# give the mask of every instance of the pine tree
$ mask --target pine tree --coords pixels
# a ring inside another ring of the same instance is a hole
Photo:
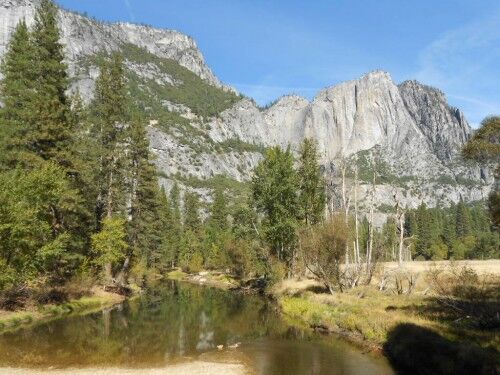
[[[202,222],[200,216],[200,204],[199,197],[197,193],[190,192],[186,192],[184,198],[184,230],[189,230],[195,233],[199,233],[201,229]]]
[[[159,208],[161,235],[161,241],[162,265],[170,267],[174,267],[177,258],[176,253],[178,249],[174,240],[175,235],[174,231],[175,225],[173,221],[173,213],[172,206],[163,186],[162,186],[160,191]]]
[[[29,128],[26,135],[29,151],[45,160],[51,160],[68,169],[72,169],[72,164],[70,152],[72,139],[72,130],[68,119],[70,108],[70,104],[66,96],[69,85],[69,80],[67,74],[67,67],[64,61],[64,51],[60,39],[60,33],[57,22],[57,6],[50,0],[42,0],[37,9],[32,37],[35,56],[34,67],[36,76],[35,85],[35,91],[30,108],[32,119],[27,120]]]
[[[170,191],[169,198],[171,209],[172,216],[171,221],[171,225],[168,242],[171,250],[172,260],[173,266],[178,265],[180,247],[182,238],[182,223],[180,197],[180,189],[176,181]]]
[[[31,109],[34,93],[34,86],[36,78],[36,73],[34,67],[35,55],[30,33],[23,19],[17,26],[11,38],[8,48],[1,65],[1,71],[4,77],[1,85],[0,96],[4,106],[0,110],[0,168],[11,168],[16,166],[23,158],[22,154],[27,151],[26,134],[29,124],[32,119]]]
[[[110,217],[116,214],[123,214],[125,210],[125,178],[124,173],[126,162],[125,150],[126,124],[129,118],[127,107],[127,96],[122,57],[118,54],[114,54],[110,59],[106,59],[101,65],[100,75],[96,82],[96,89],[95,98],[92,106],[94,110],[93,116],[95,121],[94,133],[99,142],[98,149],[98,159],[100,160],[99,173],[96,178],[99,192],[96,208],[97,223],[101,221],[104,216]]]
[[[301,215],[306,225],[313,224],[320,222],[323,218],[325,207],[325,182],[320,169],[319,162],[319,157],[317,149],[317,145],[315,141],[311,139],[305,139],[301,145],[298,174],[300,180],[299,185],[299,202]]]
[[[225,199],[224,191],[220,188],[216,188],[214,192],[214,199],[210,211],[211,215],[209,221],[209,227],[213,230],[219,232],[225,232],[228,228],[228,221],[227,217],[228,215],[226,197]]]
[[[137,259],[142,259],[148,268],[158,264],[160,259],[161,238],[160,205],[160,195],[155,165],[152,163],[149,148],[149,143],[145,129],[141,120],[137,118],[132,121],[129,131],[130,136],[130,145],[128,151],[128,156],[130,159],[129,192],[130,200],[128,234],[129,232],[130,249]]]
[[[183,269],[193,272],[198,272],[203,265],[202,242],[203,231],[201,218],[200,217],[200,204],[198,194],[193,192],[186,192],[184,196],[184,209],[183,213],[184,221],[182,237],[179,253],[179,263]]]
[[[471,233],[470,213],[464,202],[460,200],[456,207],[456,235],[460,238],[467,236]]]

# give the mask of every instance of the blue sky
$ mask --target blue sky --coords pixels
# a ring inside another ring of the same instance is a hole
[[[208,64],[220,79],[264,104],[284,94],[295,93],[311,99],[321,88],[356,78],[369,71],[379,69],[388,71],[397,83],[411,78],[437,87],[446,93],[450,103],[463,110],[474,127],[487,115],[500,113],[500,0],[494,0],[246,0],[57,0],[64,7],[84,12],[103,20],[145,23],[158,27],[175,29],[194,37]]]

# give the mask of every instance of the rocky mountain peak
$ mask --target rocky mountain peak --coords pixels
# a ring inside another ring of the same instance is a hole
[[[406,107],[419,129],[427,138],[438,158],[444,161],[450,161],[460,148],[465,144],[472,134],[472,130],[461,111],[449,105],[443,92],[435,88],[422,84],[414,80],[402,82],[399,86],[400,93]]]
[[[125,45],[130,44],[144,49],[158,57],[172,59],[191,71],[214,86],[235,91],[230,87],[224,86],[207,65],[195,42],[191,37],[174,30],[160,29],[128,23],[107,23],[88,18],[76,13],[61,9],[59,15],[59,22],[62,34],[62,42],[65,46],[68,65],[73,76],[79,75],[78,65],[80,61],[101,51],[109,52],[119,50]],[[24,18],[29,26],[33,23],[36,6],[40,0],[0,0],[0,57],[4,54],[11,34],[20,20]]]

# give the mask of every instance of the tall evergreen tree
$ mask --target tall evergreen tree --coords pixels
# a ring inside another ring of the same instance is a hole
[[[176,262],[178,246],[175,245],[174,239],[175,235],[174,231],[175,225],[173,221],[173,212],[171,203],[163,187],[160,189],[159,210],[161,234],[161,245],[162,265],[170,267],[174,267]]]
[[[202,222],[200,216],[200,204],[199,197],[197,193],[190,192],[186,192],[184,198],[184,229],[197,233],[200,231]]]
[[[299,198],[300,212],[303,219],[307,225],[317,223],[321,221],[324,215],[325,205],[325,182],[319,164],[319,157],[317,147],[317,143],[312,139],[305,139],[301,146],[300,153],[298,174],[299,178]]]
[[[69,80],[67,74],[67,67],[64,61],[64,51],[60,39],[60,32],[58,27],[57,18],[58,11],[56,5],[50,0],[42,0],[35,15],[35,21],[32,36],[35,58],[33,62],[36,76],[35,85],[35,94],[32,100],[31,113],[32,119],[28,120],[29,129],[26,135],[29,151],[45,160],[51,160],[66,168],[72,169],[72,165],[70,152],[72,139],[72,130],[68,119],[70,108],[70,104],[67,98],[66,93],[69,87]]]
[[[171,209],[171,224],[170,231],[168,239],[169,246],[172,258],[172,262],[173,266],[178,265],[180,247],[181,243],[182,235],[182,220],[180,198],[180,189],[176,181],[170,191],[169,198],[170,205]]]
[[[143,260],[148,267],[159,264],[160,256],[161,238],[160,227],[161,223],[160,219],[160,199],[158,182],[155,165],[152,163],[149,148],[149,143],[144,125],[141,120],[137,118],[132,121],[129,131],[130,145],[128,149],[128,156],[130,160],[129,191],[130,201],[128,230],[132,254],[137,258]]]
[[[470,215],[469,211],[464,202],[460,200],[456,207],[456,233],[458,237],[463,237],[468,236],[471,232],[471,222]]]
[[[126,195],[124,170],[127,162],[125,152],[126,123],[129,119],[127,105],[127,95],[122,56],[115,53],[111,58],[105,59],[100,68],[100,75],[96,82],[96,91],[93,105],[95,124],[94,133],[99,141],[99,153],[98,157],[100,161],[99,172],[97,179],[99,190],[96,212],[97,222],[101,221],[104,216],[110,217],[116,214],[124,214],[125,208]]]
[[[12,36],[6,53],[0,67],[4,77],[0,87],[0,98],[4,105],[0,110],[0,168],[5,169],[15,167],[23,158],[22,154],[27,151],[26,136],[28,126],[32,118],[32,110],[31,105],[35,93],[34,89],[36,74],[34,67],[35,51],[28,28],[23,19],[17,26]]]
[[[228,229],[228,217],[227,204],[223,189],[217,187],[214,192],[214,199],[210,211],[209,227],[214,231],[223,232]]]

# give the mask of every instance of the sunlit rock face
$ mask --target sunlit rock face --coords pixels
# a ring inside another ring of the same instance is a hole
[[[473,132],[460,110],[449,106],[442,92],[414,81],[407,81],[397,85],[387,72],[373,71],[359,78],[324,89],[311,101],[295,95],[283,96],[268,108],[259,108],[252,99],[243,98],[214,117],[200,117],[194,107],[161,96],[161,87],[180,87],[185,83],[163,70],[158,61],[139,62],[126,58],[125,67],[143,81],[142,91],[151,95],[151,84],[156,85],[155,100],[160,101],[167,114],[175,115],[167,127],[161,123],[159,114],[150,113],[151,121],[148,129],[162,184],[168,188],[177,179],[185,189],[197,190],[206,200],[210,199],[212,185],[203,182],[222,175],[235,182],[248,182],[254,168],[262,157],[262,147],[277,145],[297,151],[304,137],[317,139],[322,163],[330,181],[338,182],[338,163],[344,158],[352,168],[359,164],[361,179],[359,193],[362,208],[366,209],[372,199],[380,210],[395,205],[395,198],[403,205],[414,208],[423,201],[430,206],[441,204],[446,205],[460,200],[473,201],[485,199],[493,183],[492,171],[465,164],[460,158],[460,150]],[[121,50],[128,45],[142,48],[158,59],[171,59],[195,74],[205,82],[222,90],[235,90],[222,84],[206,64],[194,40],[180,32],[124,23],[103,23],[66,10],[60,10],[59,19],[73,90],[77,89],[88,103],[91,99],[99,70],[90,59],[98,53]],[[10,37],[17,23],[24,18],[30,26],[33,22],[37,0],[0,0],[0,56],[4,54]],[[377,172],[375,189],[371,188],[372,174],[373,165]],[[187,129],[185,121],[191,126],[190,133],[181,133]]]
[[[113,24],[105,23],[65,10],[59,10],[59,21],[62,34],[62,42],[65,47],[67,61],[73,76],[79,72],[79,62],[84,58],[102,51],[115,51],[120,49],[121,45],[128,43],[144,48],[159,57],[173,59],[181,65],[216,86],[222,87],[221,83],[205,63],[203,57],[194,40],[190,37],[174,30],[159,29],[127,23],[117,23]],[[25,19],[29,26],[34,22],[35,9],[39,0],[0,0],[0,56],[4,53],[11,34],[20,20]]]

